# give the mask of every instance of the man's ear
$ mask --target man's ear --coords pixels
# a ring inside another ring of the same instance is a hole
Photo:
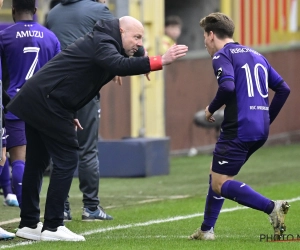
[[[35,6],[33,13],[34,14],[36,14],[37,8]]]
[[[210,31],[209,33],[209,37],[212,39],[214,39],[214,35],[213,31]]]

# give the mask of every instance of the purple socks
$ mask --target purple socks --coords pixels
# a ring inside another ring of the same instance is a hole
[[[239,182],[234,180],[229,180],[225,182],[222,186],[221,191],[222,196],[217,195],[211,188],[211,176],[210,174],[209,185],[210,183],[208,193],[206,198],[206,202],[204,216],[204,220],[201,226],[201,231],[207,231],[214,227],[223,204],[225,198],[235,201],[238,203],[251,208],[262,211],[269,214],[273,211],[274,207],[274,202],[258,193],[250,187],[244,183]]]
[[[12,180],[15,194],[16,194],[19,203],[21,206],[22,200],[22,182],[24,170],[25,164],[25,162],[20,160],[15,160],[17,161],[12,162]]]
[[[12,187],[11,188],[10,171],[8,161],[7,159],[2,169],[2,174],[0,176],[0,185],[2,188],[4,196],[5,197],[9,194],[13,194]]]
[[[254,209],[262,211],[268,214],[270,214],[272,211],[274,207],[274,202],[255,191],[250,187],[244,183],[239,182],[234,180],[228,180],[222,185],[221,192],[222,196],[228,199],[235,201],[240,204]]]
[[[203,231],[207,231],[211,229],[211,227],[214,227],[219,214],[221,209],[224,202],[224,198],[220,196],[213,191],[211,187],[211,175],[209,175],[209,186],[208,193],[206,199],[205,211],[204,216],[204,220],[201,226],[201,230]]]

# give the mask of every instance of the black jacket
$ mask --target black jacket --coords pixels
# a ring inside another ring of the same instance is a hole
[[[56,6],[48,12],[46,26],[57,36],[59,40],[61,45],[61,49],[65,49],[69,45],[75,41],[75,40],[93,30],[93,27],[98,20],[103,19],[114,19],[107,6],[103,4],[97,2],[93,0],[61,0],[61,3]]]
[[[150,62],[148,57],[140,57],[128,58],[125,54],[123,50],[118,18],[111,20],[101,20],[96,23],[94,31],[77,40],[52,59],[30,79],[23,86],[7,107],[7,109],[16,115],[27,123],[41,132],[63,143],[75,146],[78,146],[75,132],[73,122],[75,112],[81,108],[91,100],[98,93],[102,86],[111,81],[114,76],[122,76],[143,74],[150,72]]]

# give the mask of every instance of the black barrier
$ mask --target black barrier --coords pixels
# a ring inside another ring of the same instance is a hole
[[[169,162],[170,140],[167,136],[164,138],[127,138],[120,140],[103,140],[98,142],[100,177],[145,177],[161,175],[169,175]],[[78,172],[76,169],[74,176],[78,176]]]

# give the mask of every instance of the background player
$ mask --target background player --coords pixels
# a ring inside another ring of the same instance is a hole
[[[214,122],[213,113],[224,105],[226,105],[220,137],[214,150],[209,189],[206,201],[204,220],[200,228],[189,238],[193,239],[214,240],[214,227],[224,201],[222,197],[232,200],[249,207],[269,214],[271,223],[274,229],[274,235],[277,240],[285,230],[284,219],[290,205],[285,201],[273,201],[263,196],[244,183],[234,180],[234,176],[238,174],[239,170],[252,154],[264,144],[268,137],[269,126],[275,119],[285,102],[290,92],[289,88],[280,75],[275,71],[261,54],[249,48],[234,42],[233,38],[234,24],[230,18],[221,13],[212,13],[201,20],[200,25],[204,30],[204,40],[207,51],[211,55],[214,72],[218,81],[219,87],[215,98],[206,109],[206,120]],[[268,87],[276,92],[269,108],[268,93]]]
[[[111,220],[113,217],[107,214],[100,205],[100,201],[98,197],[100,173],[99,172],[98,149],[98,133],[100,109],[100,93],[77,112],[77,116],[84,130],[77,130],[77,137],[79,145],[79,162],[78,167],[79,187],[83,195],[83,208],[82,221],[99,220]],[[49,29],[53,31],[58,38],[61,44],[61,49],[64,49],[80,37],[93,30],[94,26],[99,19],[113,19],[113,16],[105,4],[105,0],[99,0],[95,1],[87,0],[64,0],[48,13],[46,25]],[[64,220],[68,221],[72,219],[68,198],[65,203]],[[74,20],[71,22],[66,22],[71,19]],[[76,15],[76,19],[72,18]]]
[[[181,34],[182,28],[182,21],[179,16],[175,16],[173,15],[165,18],[165,33],[163,37],[162,38],[161,50],[160,53],[163,54],[173,45],[177,43],[177,41]]]
[[[35,4],[35,0],[12,0],[12,14],[15,24],[0,32],[0,51],[2,66],[3,85],[7,92],[12,99],[27,80],[48,61],[60,51],[60,45],[58,40],[53,33],[36,22],[33,21],[33,16],[36,12]],[[17,196],[19,203],[21,207],[22,178],[24,170],[25,160],[26,146],[25,127],[24,122],[10,112],[6,113],[6,127],[8,136],[7,141],[7,150],[9,151],[12,168],[12,178],[14,190]]]

